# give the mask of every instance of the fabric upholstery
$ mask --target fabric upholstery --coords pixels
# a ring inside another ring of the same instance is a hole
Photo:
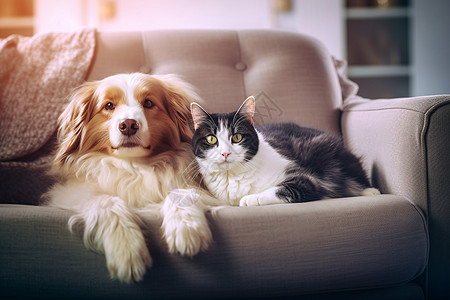
[[[436,133],[436,131],[428,131],[431,115],[442,106],[450,104],[450,96],[431,96],[402,99],[392,99],[371,101],[367,99],[355,98],[345,104],[343,110],[342,125],[343,135],[349,145],[356,153],[363,154],[366,167],[372,175],[376,185],[380,187],[382,192],[395,194],[404,196],[420,206],[423,211],[427,212],[428,203],[427,198],[428,189],[427,178],[428,162],[426,158],[429,146],[439,142],[445,143],[445,140],[435,140],[431,143],[426,141],[429,140],[428,133]],[[441,132],[440,138],[447,137],[445,133]],[[440,130],[444,130],[443,125]]]
[[[189,82],[197,87],[204,104],[204,108],[212,112],[228,112],[236,110],[247,96],[254,95],[256,99],[256,110],[255,123],[260,124],[268,122],[291,121],[307,126],[317,128],[338,134],[341,99],[339,82],[336,76],[328,76],[335,73],[334,62],[322,44],[310,37],[295,35],[291,33],[251,30],[247,31],[169,31],[145,32],[141,35],[134,33],[100,33],[98,37],[98,53],[108,50],[108,55],[97,57],[88,79],[96,80],[115,73],[140,71],[152,74],[162,74],[173,73],[181,75]],[[122,45],[110,49],[110,41],[117,41]],[[111,56],[120,56],[119,61],[111,62]],[[127,51],[123,50],[124,45],[128,45]]]
[[[445,237],[450,237],[450,184],[448,184],[450,176],[450,157],[449,153],[450,137],[450,96],[447,96],[447,101],[442,101],[439,105],[435,105],[428,114],[427,119],[428,123],[424,139],[427,146],[426,154],[428,175],[428,193],[429,197],[427,211],[428,209],[430,234],[430,258],[428,270],[430,297],[437,297],[450,294],[450,277],[448,273],[450,266],[450,240]]]
[[[385,195],[378,197],[361,197],[323,200],[307,203],[258,207],[227,207],[216,210],[207,215],[213,230],[214,243],[209,250],[192,259],[168,255],[159,230],[161,219],[153,213],[145,212],[139,213],[144,222],[150,251],[154,259],[154,267],[149,270],[144,282],[128,286],[109,280],[103,256],[84,249],[79,234],[71,235],[66,224],[71,213],[53,208],[12,205],[1,205],[0,236],[2,243],[0,250],[0,289],[9,292],[9,296],[64,296],[79,298],[99,293],[107,297],[143,297],[150,289],[154,297],[187,294],[194,299],[210,299],[218,294],[224,296],[274,296],[373,288],[410,282],[420,274],[426,266],[428,254],[426,225],[423,217],[416,207],[402,197]],[[178,288],[169,288],[168,283]],[[27,282],[26,289],[21,282]]]
[[[372,175],[374,183],[380,188],[383,193],[390,193],[403,196],[418,205],[427,216],[430,233],[430,261],[428,269],[429,296],[438,299],[450,293],[450,278],[449,274],[450,262],[450,242],[448,238],[450,234],[450,186],[447,181],[450,176],[450,159],[448,154],[450,142],[450,95],[436,95],[399,99],[379,100],[373,101],[355,97],[345,103],[342,119],[342,127],[344,139],[356,153],[363,156],[365,165]]]

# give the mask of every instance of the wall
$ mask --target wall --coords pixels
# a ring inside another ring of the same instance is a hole
[[[315,36],[323,42],[333,55],[342,58],[341,0],[285,0],[292,5],[290,10],[282,12],[275,9],[278,0],[112,0],[35,0],[36,13],[35,24],[36,32],[61,31],[69,31],[87,27],[95,27],[103,31],[122,31],[168,29],[277,29],[304,33]]]
[[[272,28],[271,0],[217,0],[213,1],[197,0],[72,0],[35,0],[36,10],[36,31],[40,32],[55,31],[68,31],[88,26],[97,28],[106,31],[121,31],[167,29],[220,29]]]
[[[450,19],[448,15],[450,11],[450,1],[446,0],[434,0],[430,1],[416,0],[414,3],[414,20],[412,27],[414,33],[413,42],[413,62],[414,66],[413,77],[413,95],[450,94],[450,40],[449,36],[450,26]]]
[[[338,58],[343,59],[344,57],[344,47],[343,43],[344,39],[343,16],[343,5],[341,1],[331,0],[298,0],[296,1],[297,26],[296,30],[313,36],[324,42],[327,46],[331,54]]]
[[[89,3],[94,7],[96,7],[94,1],[80,0],[66,0],[62,1],[52,0],[35,0],[35,32],[64,31],[72,31],[88,26],[96,27],[94,23],[87,22],[87,4]]]
[[[181,28],[194,29],[220,29],[224,28],[231,29],[264,28],[271,28],[271,13],[270,0],[248,0],[244,1],[238,0],[215,1],[193,0],[168,0],[164,1],[158,0],[115,0],[117,16],[110,20],[106,20],[100,25],[107,30],[133,30],[142,28],[145,29],[177,29]]]

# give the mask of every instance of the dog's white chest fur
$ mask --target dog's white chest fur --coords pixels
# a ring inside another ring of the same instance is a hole
[[[67,208],[73,208],[77,202],[85,202],[85,197],[97,194],[106,194],[111,196],[120,198],[130,207],[137,208],[141,208],[149,204],[161,202],[168,193],[168,186],[159,183],[164,182],[170,182],[174,175],[173,169],[155,170],[155,166],[150,165],[134,161],[121,159],[110,156],[100,155],[86,155],[85,159],[81,159],[76,162],[77,166],[78,172],[63,185],[56,186],[52,189],[51,202],[57,203],[61,208],[62,203],[66,203]]]
[[[129,206],[139,208],[144,206],[149,203],[157,203],[162,201],[167,193],[167,186],[158,184],[161,182],[170,182],[169,178],[173,176],[173,171],[169,169],[156,171],[154,166],[133,161],[118,159],[111,157],[105,157],[99,160],[98,165],[103,167],[98,167],[92,166],[88,168],[90,174],[85,177],[96,182],[95,186],[101,188],[102,192],[114,194],[124,200]],[[92,161],[89,163],[96,163]]]

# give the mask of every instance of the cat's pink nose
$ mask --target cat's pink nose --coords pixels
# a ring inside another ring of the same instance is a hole
[[[225,160],[227,160],[227,157],[232,153],[225,152],[220,154],[223,156],[224,156]]]

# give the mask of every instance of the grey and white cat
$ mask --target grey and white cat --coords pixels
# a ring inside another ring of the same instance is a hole
[[[223,114],[209,114],[198,104],[192,102],[191,107],[195,131],[192,141],[192,148],[199,166],[199,171],[207,188],[222,204],[248,206],[311,201],[327,198],[367,195],[376,195],[380,193],[377,189],[372,188],[358,158],[345,148],[343,143],[340,139],[315,129],[307,128],[291,123],[269,124],[256,128],[254,126],[255,97],[248,97],[236,112]]]

